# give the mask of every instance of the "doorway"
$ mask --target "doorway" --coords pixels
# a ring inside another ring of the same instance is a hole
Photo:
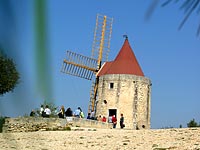
[[[109,109],[109,113],[108,120],[109,123],[112,123],[112,117],[114,114],[117,119],[117,109]]]
[[[111,116],[115,115],[116,119],[117,117],[117,109],[109,109],[109,116]]]

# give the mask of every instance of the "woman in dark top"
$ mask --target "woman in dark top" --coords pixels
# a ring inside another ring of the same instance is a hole
[[[66,117],[72,117],[73,113],[71,109],[72,108],[68,108],[65,113]]]

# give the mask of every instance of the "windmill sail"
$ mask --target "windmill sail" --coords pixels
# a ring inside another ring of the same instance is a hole
[[[91,57],[94,58],[98,59],[98,64],[97,68],[100,69],[100,63],[104,63],[102,62],[108,61],[108,56],[110,49],[110,41],[111,37],[112,29],[113,18],[109,18],[109,17],[98,14],[96,20],[96,25],[94,34],[94,38],[92,48],[92,53]]]
[[[97,73],[101,67],[102,63],[108,60],[108,54],[110,50],[110,41],[111,37],[112,29],[113,18],[109,18],[109,17],[98,14],[96,20],[96,25],[94,34],[94,38],[92,48],[92,55],[91,57],[87,57],[67,50],[66,57],[63,61],[61,72],[71,75],[79,77],[90,80],[94,77],[92,76]],[[89,103],[88,112],[92,111],[96,111],[96,101],[98,94],[97,92],[99,80],[97,76],[96,76],[93,83],[91,92],[90,93],[90,101]]]
[[[97,60],[92,58],[81,55],[67,50],[66,57],[63,62],[64,62],[62,67],[61,72],[71,75],[76,76],[90,80],[92,79],[93,74],[96,70]]]

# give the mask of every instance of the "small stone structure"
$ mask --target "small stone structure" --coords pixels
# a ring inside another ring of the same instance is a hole
[[[5,123],[3,126],[3,130],[2,130],[4,133],[9,132],[25,132],[44,131],[61,131],[68,130],[72,127],[78,127],[97,128],[112,128],[112,124],[97,121],[93,120],[84,119],[73,117],[67,117],[66,119],[56,118],[51,118],[33,117],[19,117],[17,118],[7,118],[5,119]]]

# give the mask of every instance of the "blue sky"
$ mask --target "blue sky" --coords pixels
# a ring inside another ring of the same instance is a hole
[[[199,109],[200,101],[199,97],[200,89],[200,58],[200,38],[195,35],[199,19],[197,15],[193,14],[183,28],[179,32],[177,29],[184,16],[183,12],[179,10],[178,5],[172,4],[163,8],[157,7],[150,20],[146,21],[144,16],[151,2],[143,0],[137,1],[131,0],[119,1],[109,0],[111,1],[89,0],[81,1],[75,0],[71,1],[61,0],[57,1],[53,0],[48,0],[46,4],[47,8],[47,14],[46,19],[48,40],[47,38],[49,61],[48,66],[51,72],[49,76],[52,87],[52,91],[50,101],[59,106],[71,107],[73,110],[79,106],[87,113],[90,91],[92,82],[84,79],[67,75],[60,72],[62,66],[62,62],[65,57],[66,49],[87,56],[91,56],[91,53],[96,17],[98,13],[114,18],[109,60],[113,60],[116,56],[121,48],[124,41],[123,35],[127,34],[129,38],[129,42],[133,50],[146,77],[150,78],[152,82],[151,121],[152,128],[159,128],[172,126],[177,128],[181,123],[184,127],[193,118],[200,123],[200,113]],[[37,91],[36,78],[37,69],[36,68],[35,50],[34,7],[34,1],[20,0],[21,1],[10,0],[11,13],[5,13],[1,7],[0,12],[0,44],[4,49],[6,54],[14,59],[21,76],[20,82],[15,90],[0,97],[0,111],[1,115],[15,117],[30,113],[31,109],[38,108],[44,99]],[[4,11],[8,9],[4,7]]]

